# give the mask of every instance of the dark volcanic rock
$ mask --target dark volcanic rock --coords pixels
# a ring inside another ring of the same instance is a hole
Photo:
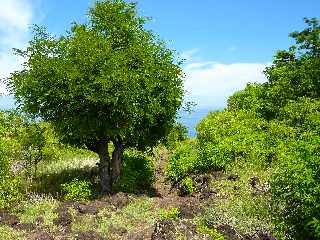
[[[217,230],[224,236],[226,240],[241,240],[243,239],[241,235],[239,235],[235,229],[234,229],[229,225],[223,224],[225,225],[221,225],[217,227]]]
[[[171,240],[175,239],[175,235],[176,231],[174,224],[175,223],[171,220],[164,220],[157,223],[156,224],[154,231],[152,235],[151,240]]]
[[[19,223],[13,227],[18,230],[30,231],[35,229],[35,225],[31,223]]]
[[[81,232],[77,234],[76,239],[77,240],[105,240],[105,238],[104,238],[99,234],[95,232],[91,231],[89,232]]]
[[[45,232],[37,232],[35,233],[28,239],[33,240],[54,240],[54,238],[52,236]]]
[[[20,222],[17,216],[9,213],[8,211],[4,209],[0,209],[0,223],[5,224],[3,225],[7,225],[12,227],[16,225]]]
[[[268,234],[262,233],[260,234],[259,235],[259,239],[262,240],[278,240],[276,238]]]
[[[56,225],[61,225],[61,226],[69,228],[72,222],[72,217],[68,210],[68,208],[62,207],[59,208],[54,211],[57,213],[58,213],[58,218],[57,218],[52,222]]]
[[[97,214],[98,212],[97,207],[89,205],[80,204],[75,207],[78,211],[79,213],[84,214]]]
[[[237,181],[235,180],[239,179],[239,175],[233,174],[230,175],[226,178],[229,180]]]

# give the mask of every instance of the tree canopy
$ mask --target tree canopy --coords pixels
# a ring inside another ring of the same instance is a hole
[[[259,115],[267,119],[273,119],[278,117],[284,107],[289,103],[303,97],[306,98],[319,99],[320,95],[320,28],[318,19],[314,18],[305,20],[307,26],[304,30],[291,33],[290,36],[294,38],[296,43],[287,50],[279,50],[275,55],[272,65],[266,68],[265,73],[268,80],[265,84],[249,84],[246,89],[235,94],[228,101],[230,109],[240,109],[253,110]]]
[[[107,0],[98,2],[89,10],[88,19],[86,24],[74,23],[71,28],[65,35],[57,37],[51,35],[42,27],[34,26],[33,37],[26,50],[16,50],[17,54],[25,58],[23,70],[12,73],[8,84],[23,111],[51,122],[66,142],[79,145],[84,145],[99,154],[102,189],[105,193],[111,190],[111,183],[119,178],[123,148],[131,146],[141,148],[152,145],[169,131],[175,120],[176,114],[182,103],[183,95],[183,73],[173,51],[167,48],[164,42],[160,40],[150,31],[143,28],[147,18],[138,16],[135,3],[127,3],[122,0]],[[108,152],[108,142],[113,142],[114,148],[111,161]]]

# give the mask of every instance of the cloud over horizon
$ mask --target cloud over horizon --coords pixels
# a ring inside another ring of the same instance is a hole
[[[194,58],[189,54],[197,53],[197,51],[187,51],[185,55],[188,55],[187,63],[185,64],[184,69],[186,75],[185,82],[185,89],[189,94],[188,98],[196,102],[199,108],[222,108],[226,107],[228,97],[237,91],[244,89],[248,82],[256,82],[261,83],[266,81],[266,77],[264,76],[263,71],[269,64],[267,63],[235,63],[227,64],[211,61],[200,61],[196,58]]]

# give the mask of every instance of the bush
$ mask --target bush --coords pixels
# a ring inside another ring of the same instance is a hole
[[[320,150],[320,137],[309,133],[300,140],[290,143],[291,147],[286,152],[282,152],[281,157],[281,161],[272,179],[271,186],[271,190],[273,197],[273,205],[277,213],[277,224],[282,231],[287,233],[295,239],[316,239],[320,237],[319,231],[320,209],[320,158],[319,154]]]
[[[178,208],[172,207],[174,208],[168,209],[170,210],[160,209],[160,218],[163,220],[178,220],[180,217],[180,212],[179,208]]]
[[[144,154],[138,151],[134,150],[128,150],[124,153],[123,166],[121,176],[118,182],[116,184],[114,189],[127,192],[138,192],[142,190],[149,190],[150,186],[151,186],[155,179],[154,171],[154,167],[150,159]]]
[[[61,185],[62,190],[64,193],[64,200],[86,200],[91,198],[92,196],[92,185],[90,182],[83,180],[75,179],[68,183],[62,184]]]
[[[238,160],[251,161],[259,159],[265,155],[268,150],[268,142],[265,137],[266,136],[265,131],[269,125],[265,120],[255,117],[253,113],[245,111],[230,111],[226,110],[221,112],[211,112],[206,118],[201,121],[197,127],[199,144],[200,157],[202,162],[204,162],[204,170],[224,170],[229,165]]]
[[[170,149],[174,149],[177,145],[178,143],[187,139],[187,135],[188,131],[187,127],[180,123],[175,123],[173,127],[169,133],[165,138],[163,141],[165,146]]]
[[[184,178],[188,176],[190,174],[196,172],[201,168],[201,164],[198,160],[198,155],[197,142],[194,140],[190,139],[181,143],[175,150],[170,158],[166,167],[166,173],[167,177],[174,181],[180,181]]]
[[[10,168],[11,168],[11,162],[9,157],[10,145],[8,142],[9,141],[2,136],[0,131],[0,208],[8,207],[9,206],[14,203],[19,202],[23,197],[20,177],[16,176],[13,175]]]
[[[188,177],[184,179],[180,182],[181,188],[179,194],[180,195],[182,196],[187,195],[191,195],[194,191],[193,181],[192,178]]]

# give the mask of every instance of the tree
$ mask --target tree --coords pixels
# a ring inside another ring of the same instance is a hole
[[[296,43],[287,50],[281,50],[276,53],[272,65],[266,68],[265,73],[268,81],[262,84],[248,85],[246,89],[235,94],[229,100],[229,109],[239,109],[254,110],[261,116],[269,120],[276,118],[281,114],[282,108],[292,101],[296,101],[302,97],[308,97],[312,99],[318,99],[320,96],[320,27],[318,19],[313,18],[304,20],[307,26],[304,30],[292,32],[289,36],[295,39]]]
[[[89,11],[87,24],[74,23],[69,32],[57,38],[49,34],[43,27],[35,26],[32,39],[27,49],[14,51],[19,55],[25,58],[24,68],[11,74],[8,85],[22,110],[46,121],[50,121],[66,142],[83,146],[97,153],[100,158],[99,168],[102,192],[106,193],[111,191],[112,184],[118,180],[120,175],[123,152],[126,147],[133,147],[142,148],[153,145],[170,130],[183,99],[183,74],[179,62],[177,62],[173,51],[169,49],[150,31],[144,29],[144,24],[148,18],[138,16],[135,3],[127,3],[123,0],[107,0],[97,2]],[[109,154],[109,143],[113,143],[113,153]]]

